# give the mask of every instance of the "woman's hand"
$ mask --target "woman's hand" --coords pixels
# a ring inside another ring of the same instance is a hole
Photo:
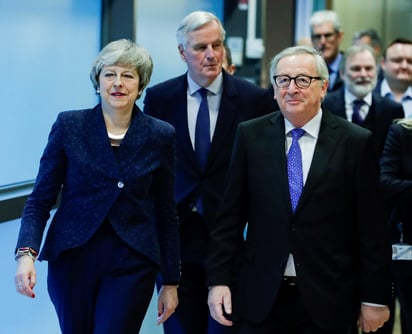
[[[27,296],[31,298],[35,298],[35,294],[33,290],[36,283],[36,273],[33,260],[29,255],[25,255],[17,258],[17,271],[15,277],[15,281],[16,291],[23,295]]]

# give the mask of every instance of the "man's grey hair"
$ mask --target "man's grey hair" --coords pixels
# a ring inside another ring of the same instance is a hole
[[[177,30],[176,36],[177,40],[178,46],[185,48],[187,45],[187,35],[191,32],[199,29],[208,24],[212,22],[216,22],[219,27],[222,39],[222,43],[224,41],[226,32],[221,22],[218,17],[211,13],[206,11],[194,11],[183,18]]]
[[[324,59],[318,51],[312,47],[308,46],[293,46],[285,49],[279,53],[271,60],[270,67],[270,75],[271,83],[274,84],[274,80],[273,78],[277,73],[277,65],[281,59],[288,56],[306,54],[311,55],[315,58],[316,62],[317,75],[323,80],[321,80],[322,84],[325,80],[329,80],[329,74],[327,66]]]
[[[338,16],[336,12],[331,10],[321,10],[313,13],[309,20],[311,33],[313,32],[313,28],[315,25],[319,25],[324,23],[327,22],[331,22],[333,25],[334,29],[337,33],[341,31],[341,24]]]

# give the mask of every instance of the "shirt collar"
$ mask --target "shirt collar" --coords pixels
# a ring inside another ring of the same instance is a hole
[[[300,128],[304,129],[307,134],[314,138],[318,138],[322,116],[322,110],[320,109],[318,113],[309,121],[302,127]],[[289,134],[292,129],[296,128],[285,118],[284,117],[285,123],[285,134]]]
[[[386,79],[384,79],[381,84],[381,96],[386,97],[388,97],[394,100],[393,95],[389,87],[388,83]]]
[[[346,88],[345,90],[345,99],[346,103],[352,105],[353,101],[358,100],[362,100],[369,106],[371,106],[372,102],[372,92],[370,92],[365,96],[363,98],[359,98],[354,95],[349,91]]]
[[[222,71],[211,84],[205,88],[213,94],[216,95],[220,92],[223,86],[223,78]],[[187,77],[189,94],[192,95],[198,91],[202,87],[195,82],[190,76],[187,72]]]
[[[388,97],[394,100],[394,96],[392,92],[386,79],[383,79],[381,85],[381,96],[386,97]],[[409,86],[403,95],[402,100],[408,99],[412,99],[412,87],[410,86]]]

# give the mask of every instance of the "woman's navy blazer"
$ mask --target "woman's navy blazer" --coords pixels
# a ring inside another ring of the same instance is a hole
[[[43,153],[37,178],[32,193],[29,197],[23,213],[17,247],[29,246],[39,251],[43,234],[52,209],[61,190],[61,200],[58,208],[52,219],[39,259],[53,261],[63,251],[83,245],[94,235],[104,221],[108,220],[119,237],[135,250],[139,252],[158,265],[162,270],[166,282],[174,282],[179,280],[179,264],[178,223],[176,211],[174,190],[175,178],[175,130],[170,124],[144,114],[135,105],[130,126],[117,152],[111,147],[100,106],[90,109],[62,112],[58,116],[49,135],[48,143]]]

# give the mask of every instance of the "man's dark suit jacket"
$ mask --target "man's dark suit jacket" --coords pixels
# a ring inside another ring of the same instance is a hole
[[[306,308],[315,323],[326,329],[354,322],[358,315],[361,301],[387,305],[390,299],[390,272],[391,250],[386,231],[386,222],[378,192],[379,167],[371,132],[324,111],[322,117],[319,135],[309,173],[300,200],[294,214],[290,205],[286,158],[284,116],[278,112],[240,124],[234,146],[227,186],[215,227],[211,234],[208,262],[208,286],[229,285],[233,279],[234,265],[240,256],[239,282],[235,308],[241,317],[253,322],[261,322],[266,318],[274,303],[281,284],[289,253],[293,252],[299,288]],[[248,222],[247,239],[243,241],[242,236],[244,225]]]
[[[50,211],[61,189],[62,193],[59,207],[52,220],[40,258],[46,260],[55,260],[62,251],[83,245],[92,237],[104,221],[108,220],[120,238],[132,248],[142,254],[161,267],[166,282],[178,282],[180,279],[177,217],[174,198],[175,162],[175,130],[168,124],[144,114],[135,106],[130,126],[115,156],[110,144],[100,105],[94,108],[60,113],[50,132],[48,143],[42,156],[39,171],[33,191],[28,200],[22,216],[22,222],[17,247],[30,246],[38,251]]]
[[[372,93],[372,105],[371,105],[367,116],[362,126],[370,130],[374,134],[375,140],[375,146],[380,156],[382,152],[389,127],[395,119],[399,119],[404,117],[404,113],[402,105],[382,97],[375,93]],[[323,102],[324,107],[329,110],[334,114],[343,118],[347,119],[344,94],[344,87],[336,91],[328,93],[327,94]]]
[[[203,173],[200,168],[189,136],[187,112],[187,73],[147,89],[144,104],[144,112],[168,122],[175,127],[177,139],[177,166],[176,191],[178,210],[178,215],[183,225],[186,219],[191,212],[200,194],[203,202],[204,217],[208,224],[214,221],[222,196],[236,128],[238,123],[273,111],[274,99],[269,96],[265,90],[242,79],[223,72],[223,88],[218,117],[207,163]],[[182,244],[190,242],[191,235],[189,226],[184,226],[185,234],[180,236]],[[206,252],[209,228],[205,226],[205,235],[200,237],[206,243],[202,246]],[[199,261],[205,263],[204,256]],[[197,249],[200,245],[194,245]]]
[[[384,77],[382,73],[382,76],[378,81],[374,89],[374,92],[378,94],[379,96],[383,96],[381,94],[382,81],[383,83]]]
[[[328,92],[333,92],[338,90],[342,88],[344,84],[344,83],[342,79],[339,71],[338,70],[336,77],[336,79],[334,83],[333,87],[329,87]]]
[[[343,82],[339,69],[336,73],[336,78],[332,87],[329,83],[328,92],[332,92],[340,89],[344,84],[344,80]],[[341,50],[339,53],[340,55],[343,56],[343,52]],[[339,61],[342,61],[342,57],[341,57],[341,60]]]

